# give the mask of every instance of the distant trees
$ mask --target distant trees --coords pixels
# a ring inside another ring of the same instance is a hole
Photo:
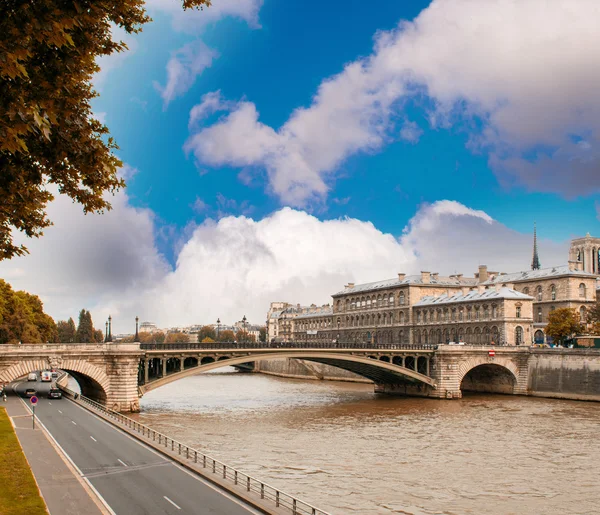
[[[198,333],[197,340],[198,342],[202,342],[205,338],[209,338],[215,342],[217,338],[215,329],[211,326],[203,326]]]
[[[43,305],[38,296],[22,291],[15,292],[8,283],[0,278],[0,344],[33,343],[44,343],[49,342],[53,343],[58,341],[58,333],[56,325],[53,319],[43,311]]]
[[[239,330],[236,334],[234,339],[238,342],[255,342],[256,340],[255,336],[243,330]]]
[[[259,331],[259,341],[262,342],[266,342],[266,327],[261,327]]]
[[[61,343],[71,343],[76,341],[76,327],[72,317],[70,317],[68,321],[58,321],[57,325],[58,335],[58,341]]]
[[[546,334],[559,344],[563,344],[566,339],[582,332],[584,328],[581,323],[580,316],[575,309],[567,308],[560,308],[554,310],[549,313],[548,322],[546,329]]]
[[[189,342],[189,338],[187,334],[185,333],[177,332],[173,332],[171,333],[167,333],[164,343],[180,343],[184,342],[185,343]]]
[[[92,319],[90,312],[82,308],[79,315],[79,321],[76,333],[76,341],[79,343],[94,343],[94,331]]]
[[[235,336],[232,330],[223,330],[219,332],[219,336],[218,341],[231,342],[235,340]]]

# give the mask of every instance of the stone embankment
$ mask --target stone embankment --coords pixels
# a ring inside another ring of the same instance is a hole
[[[335,367],[318,363],[297,359],[281,359],[279,360],[259,361],[255,363],[254,371],[270,375],[287,378],[298,379],[342,381],[362,383],[372,383],[372,381],[351,372]]]

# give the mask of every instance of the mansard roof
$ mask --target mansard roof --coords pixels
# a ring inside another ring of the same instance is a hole
[[[406,285],[422,285],[445,286],[467,286],[471,287],[477,285],[477,280],[474,278],[456,277],[458,276],[448,277],[430,275],[430,283],[424,283],[420,274],[406,276],[401,279],[397,278],[355,285],[352,287],[346,287],[342,290],[332,295],[334,297],[353,293],[366,292]]]
[[[324,316],[329,316],[333,315],[333,309],[330,305],[329,307],[321,307],[314,311],[299,315],[294,319],[296,320],[306,318],[312,318]]]
[[[505,274],[500,274],[482,283],[482,284],[487,285],[502,283],[511,283],[528,280],[543,279],[561,276],[583,276],[593,278],[597,276],[591,273],[579,270],[571,270],[568,265],[562,265],[560,266],[543,268],[536,270],[528,270],[520,272]]]
[[[501,299],[522,300],[529,300],[534,301],[533,297],[505,287],[497,291],[494,289],[485,290],[481,292],[473,290],[465,294],[461,293],[457,293],[451,296],[444,294],[440,296],[428,296],[424,297],[412,306],[419,307],[435,305],[486,300],[497,300]]]

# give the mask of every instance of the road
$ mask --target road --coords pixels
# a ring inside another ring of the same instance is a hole
[[[35,408],[36,416],[41,421],[64,451],[116,515],[160,515],[165,514],[180,515],[184,514],[237,515],[259,514],[256,510],[244,506],[238,500],[195,475],[67,399],[46,399],[50,383],[24,381],[16,385],[15,390],[22,397],[27,388],[34,387],[38,393],[39,401]]]

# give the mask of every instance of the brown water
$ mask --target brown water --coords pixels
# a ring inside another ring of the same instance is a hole
[[[451,401],[378,397],[369,385],[291,380],[256,374],[239,374],[228,368],[222,371],[185,378],[151,392],[142,398],[140,420],[169,435],[334,514],[600,514],[600,404],[520,397],[482,395]]]

